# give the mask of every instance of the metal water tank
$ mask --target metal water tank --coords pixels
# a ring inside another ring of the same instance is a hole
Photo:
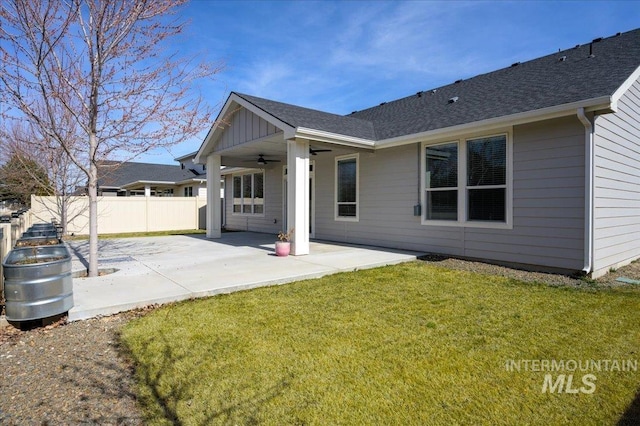
[[[73,285],[71,269],[71,257],[66,245],[59,245],[17,248],[12,250],[6,258],[3,265],[6,319],[12,321],[23,321],[46,318],[64,313],[73,307]]]

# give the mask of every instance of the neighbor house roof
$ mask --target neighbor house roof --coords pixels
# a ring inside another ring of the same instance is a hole
[[[517,63],[505,68],[436,88],[419,92],[413,95],[344,116],[315,110],[234,92],[230,97],[234,95],[294,129],[310,129],[372,141],[387,141],[412,135],[505,117],[517,117],[529,112],[543,113],[552,109],[568,109],[581,107],[611,111],[615,109],[616,96],[625,85],[638,78],[640,62],[640,29],[600,39],[523,63]],[[206,138],[201,151],[207,142]]]
[[[129,184],[137,182],[154,182],[175,183],[187,181],[191,179],[206,179],[206,175],[199,174],[189,169],[182,169],[180,166],[134,162],[128,162],[102,161],[98,167],[98,183],[99,187],[121,188]]]

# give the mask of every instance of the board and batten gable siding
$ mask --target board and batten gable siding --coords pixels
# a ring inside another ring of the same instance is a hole
[[[224,182],[225,191],[224,194],[224,202],[225,216],[224,221],[227,229],[234,230],[268,233],[273,233],[275,242],[278,233],[283,229],[284,225],[282,224],[283,214],[283,200],[282,196],[283,188],[282,166],[279,165],[264,169],[265,174],[264,179],[264,214],[242,214],[233,212],[233,175],[226,175]]]
[[[221,151],[244,143],[248,141],[259,139],[276,133],[280,131],[277,127],[250,111],[242,107],[236,106],[237,109],[233,110],[230,118],[225,119],[231,121],[222,125],[226,127],[216,145],[216,151]]]
[[[417,144],[385,149],[371,153],[363,152],[359,153],[359,222],[335,221],[335,157],[330,155],[316,156],[316,238],[326,240],[437,253],[502,262],[537,265],[570,271],[582,269],[584,232],[584,129],[575,116],[513,127],[513,229],[492,229],[456,226],[436,226],[422,225],[420,217],[413,216],[413,206],[419,202],[419,179],[423,178],[418,159],[419,153]]]
[[[597,116],[594,121],[595,166],[594,187],[594,277],[604,275],[609,269],[622,266],[640,257],[640,80],[637,80],[620,99],[617,113]]]

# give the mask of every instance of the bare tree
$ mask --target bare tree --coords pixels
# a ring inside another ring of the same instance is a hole
[[[221,66],[207,66],[166,51],[167,43],[183,31],[185,24],[175,17],[178,10],[187,0],[6,0],[0,3],[0,92],[9,107],[1,112],[6,120],[28,120],[47,140],[56,142],[86,177],[89,198],[90,240],[89,276],[96,276],[98,271],[97,256],[97,163],[114,156],[127,159],[156,148],[169,146],[195,135],[210,125],[211,110],[204,105],[201,96],[193,91],[195,81],[220,72]],[[62,120],[61,111],[67,116]]]
[[[23,200],[30,200],[31,195],[42,196],[55,196],[55,207],[49,210],[50,216],[38,218],[45,221],[54,217],[59,218],[63,233],[66,234],[68,222],[78,216],[87,213],[84,209],[70,209],[72,203],[78,201],[77,190],[86,186],[86,178],[77,166],[73,163],[60,144],[47,139],[47,135],[43,135],[38,132],[39,128],[32,126],[27,123],[11,123],[0,129],[0,154],[6,158],[10,158],[13,167],[0,167],[0,178],[8,183],[15,182],[8,188],[14,193],[20,194]],[[64,118],[64,110],[59,117]],[[73,126],[60,126],[64,129]]]

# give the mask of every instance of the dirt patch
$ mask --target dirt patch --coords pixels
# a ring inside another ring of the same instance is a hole
[[[120,355],[118,334],[120,327],[136,314],[132,313],[66,324],[62,321],[48,326],[27,330],[20,330],[10,326],[0,330],[0,368],[3,372],[2,387],[0,394],[0,424],[11,425],[36,424],[142,424],[142,418],[136,406],[136,398],[133,392],[132,368]]]

